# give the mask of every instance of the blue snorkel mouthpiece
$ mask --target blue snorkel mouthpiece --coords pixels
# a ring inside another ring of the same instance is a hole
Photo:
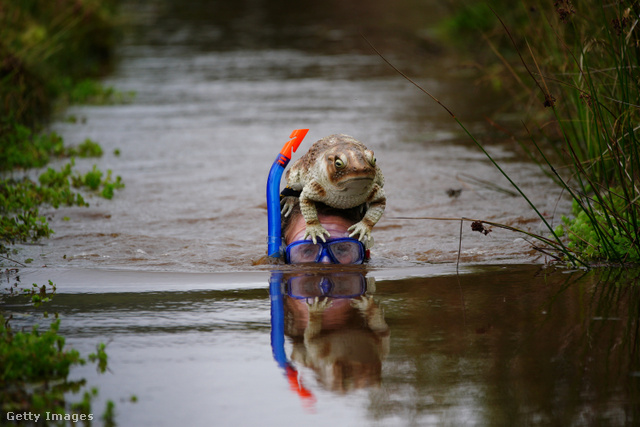
[[[268,248],[267,255],[270,257],[279,258],[283,255],[282,246],[281,216],[280,197],[280,185],[282,175],[293,154],[297,149],[310,129],[296,129],[291,133],[289,141],[285,144],[275,160],[270,170],[267,182],[268,233]]]

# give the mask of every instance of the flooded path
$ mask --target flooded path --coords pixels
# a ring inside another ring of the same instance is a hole
[[[434,2],[301,2],[140,0],[126,3],[125,14],[133,21],[119,52],[120,62],[105,84],[138,94],[130,104],[73,107],[67,113],[80,119],[76,125],[62,120],[52,126],[71,145],[90,138],[102,144],[106,154],[99,160],[76,160],[77,169],[89,170],[94,163],[122,177],[126,185],[111,201],[90,198],[91,208],[65,208],[48,212],[55,235],[38,245],[24,246],[20,256],[35,260],[19,272],[21,284],[55,282],[59,293],[45,309],[60,315],[67,344],[88,355],[100,341],[107,343],[110,371],[100,376],[92,365],[73,370],[72,376],[100,389],[95,408],[99,414],[108,398],[115,402],[118,426],[293,425],[622,425],[639,421],[638,277],[609,277],[607,272],[553,271],[521,236],[498,229],[486,236],[463,229],[460,275],[456,275],[460,222],[398,219],[402,217],[477,218],[540,231],[538,219],[522,199],[481,182],[509,190],[508,184],[443,109],[390,69],[367,45],[360,33],[456,113],[551,220],[568,211],[568,204],[541,172],[488,132],[484,117],[502,103],[474,85],[474,74],[429,36],[445,11]],[[266,252],[267,225],[265,187],[268,170],[293,128],[311,129],[294,160],[316,140],[333,133],[351,134],[373,149],[386,179],[387,211],[372,233],[376,242],[366,271],[280,270],[252,263]],[[23,297],[6,299],[16,329],[42,322],[41,313],[30,308]],[[331,282],[331,306],[313,306],[313,292],[322,279]]]

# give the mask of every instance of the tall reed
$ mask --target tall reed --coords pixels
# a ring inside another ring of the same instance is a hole
[[[524,82],[528,89],[520,93],[520,100],[533,95],[538,101],[539,107],[533,115],[546,124],[537,126],[545,131],[535,134],[527,131],[521,142],[549,172],[555,180],[573,199],[573,217],[563,217],[563,224],[554,230],[557,235],[564,235],[568,248],[584,262],[640,263],[640,145],[638,139],[640,125],[640,2],[632,0],[596,4],[585,0],[529,3],[515,6],[500,0],[488,2],[494,14],[494,26],[487,26],[487,14],[475,14],[486,20],[482,24],[484,38],[498,55],[498,61],[505,65],[504,70],[519,82]],[[541,136],[548,137],[557,155],[550,155]],[[482,8],[477,2],[471,8]]]

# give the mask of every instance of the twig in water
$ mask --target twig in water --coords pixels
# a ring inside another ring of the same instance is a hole
[[[457,261],[456,266],[456,276],[460,294],[462,306],[463,319],[463,323],[466,327],[466,309],[464,297],[462,290],[459,273],[459,265],[461,253],[461,245],[462,239],[463,223],[464,219],[462,217],[460,220],[459,244]]]
[[[460,222],[459,242],[457,261],[456,266],[456,274],[459,274],[459,265],[461,254],[462,230],[463,232],[463,220],[461,217]]]
[[[381,54],[365,36],[361,34],[363,38],[367,43],[376,53],[381,59],[389,65],[392,69],[398,73],[415,86],[421,91],[426,94],[435,101],[450,114],[452,118],[456,119],[456,115],[433,95],[414,81],[404,73],[396,67]]]
[[[513,197],[517,197],[518,195],[517,193],[499,186],[495,183],[477,178],[467,174],[462,173],[458,175],[465,179],[474,183],[479,186],[495,191],[503,193]]]
[[[0,258],[2,258],[14,263],[18,264],[23,267],[27,267],[26,265],[20,262],[5,256],[1,255],[0,254]]]
[[[495,227],[524,234],[542,242],[555,250],[564,253],[566,256],[569,249],[553,240],[549,238],[524,230],[504,224],[483,220],[462,217],[460,218],[432,217],[390,217],[387,219],[412,220],[424,220],[447,221],[468,221],[472,222],[475,231],[479,231],[486,235],[490,233],[491,229],[483,227],[483,223]],[[459,245],[458,261],[459,263],[461,243],[460,240]]]

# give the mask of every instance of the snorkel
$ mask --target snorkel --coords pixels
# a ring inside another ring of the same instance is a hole
[[[268,247],[267,256],[275,258],[279,258],[283,256],[282,245],[281,216],[280,197],[280,185],[282,175],[293,154],[297,149],[310,129],[296,129],[291,134],[290,139],[283,147],[274,162],[270,170],[267,182],[268,233]]]

